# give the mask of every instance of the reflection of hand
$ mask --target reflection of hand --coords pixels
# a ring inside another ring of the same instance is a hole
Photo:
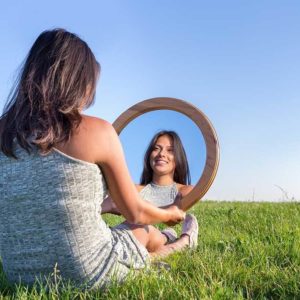
[[[167,224],[169,226],[173,226],[179,223],[184,220],[185,216],[185,212],[180,209],[176,204],[173,204],[166,208],[166,209],[170,214],[170,220],[164,223]]]

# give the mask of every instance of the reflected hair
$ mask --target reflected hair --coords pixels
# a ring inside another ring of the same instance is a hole
[[[55,29],[42,32],[32,46],[22,66],[15,84],[11,91],[0,119],[0,150],[7,156],[16,158],[13,145],[15,141],[30,154],[34,145],[38,147],[41,153],[48,154],[57,143],[69,141],[74,129],[78,127],[82,118],[79,111],[92,105],[95,95],[96,84],[100,71],[100,66],[88,45],[76,35],[63,29]]]
[[[180,138],[176,132],[172,131],[163,130],[154,135],[149,144],[144,156],[143,171],[140,180],[140,184],[145,185],[151,182],[153,177],[153,171],[150,164],[150,156],[152,151],[153,151],[159,137],[166,135],[172,139],[173,143],[174,158],[175,162],[174,182],[186,185],[191,184],[191,180],[189,168],[186,153]]]

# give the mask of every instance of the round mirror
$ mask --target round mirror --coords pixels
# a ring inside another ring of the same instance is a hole
[[[143,170],[144,156],[150,142],[154,135],[162,131],[173,131],[177,133],[181,141],[185,151],[189,168],[191,179],[191,185],[195,185],[200,178],[205,166],[206,152],[205,141],[201,132],[195,123],[188,117],[181,113],[169,110],[158,110],[145,113],[132,120],[122,131],[119,136],[123,147],[128,167],[134,182],[139,184]]]
[[[130,172],[135,182],[138,183],[142,172],[144,154],[152,137],[160,130],[168,130],[175,131],[180,138],[186,153],[191,175],[191,184],[195,187],[181,200],[182,209],[187,210],[199,200],[203,197],[211,185],[215,177],[217,171],[219,159],[219,148],[216,133],[207,117],[196,107],[184,101],[173,98],[153,98],[141,102],[131,107],[117,118],[113,125],[120,136],[121,141],[123,145]]]

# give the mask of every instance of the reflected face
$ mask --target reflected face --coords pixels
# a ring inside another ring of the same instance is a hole
[[[150,165],[154,173],[158,175],[162,175],[171,174],[173,178],[175,170],[176,165],[175,162],[173,142],[172,138],[167,135],[162,135],[164,136],[160,136],[154,146],[152,151],[150,155]]]

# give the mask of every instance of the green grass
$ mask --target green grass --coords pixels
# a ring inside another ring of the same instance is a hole
[[[24,286],[8,286],[3,273],[0,269],[0,299],[146,299],[290,299],[300,299],[300,203],[258,203],[202,202],[192,210],[199,220],[200,231],[198,248],[195,252],[187,251],[173,255],[166,260],[172,267],[171,271],[162,271],[152,270],[136,275],[132,275],[121,285],[114,283],[105,291],[81,291],[69,284],[60,289],[53,285],[29,289]],[[116,224],[120,219],[116,217],[106,217],[107,221],[112,225]],[[176,230],[180,233],[180,226],[176,226]]]

